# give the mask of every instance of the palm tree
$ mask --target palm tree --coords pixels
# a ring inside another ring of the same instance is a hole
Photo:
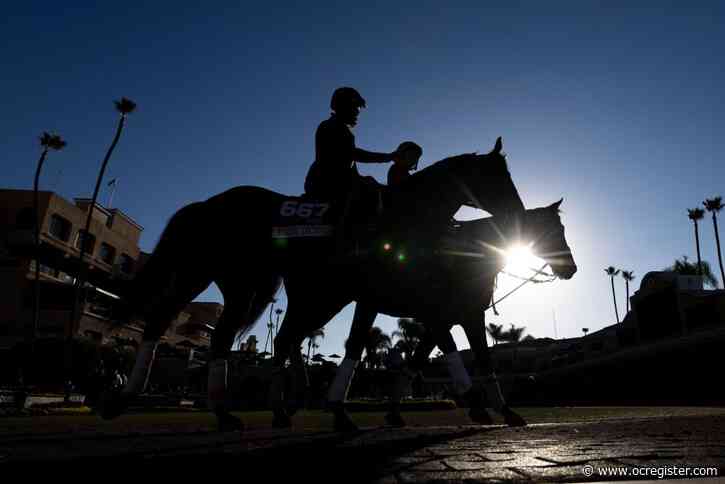
[[[502,337],[504,332],[503,325],[497,325],[493,323],[489,323],[486,327],[487,331],[493,340],[494,345],[498,344],[498,342],[502,341]]]
[[[397,320],[399,330],[393,332],[391,336],[400,338],[395,345],[405,356],[406,360],[411,356],[423,335],[425,331],[424,327],[422,324],[411,318],[401,318]]]
[[[374,326],[370,330],[367,340],[365,344],[366,358],[369,368],[376,368],[379,366],[380,362],[379,354],[381,350],[387,349],[391,347],[391,337],[385,333],[381,328]]]
[[[116,132],[111,144],[108,149],[101,166],[97,179],[86,219],[85,228],[83,233],[79,250],[78,267],[78,271],[75,286],[70,324],[71,334],[77,318],[79,293],[84,283],[85,273],[85,265],[83,261],[90,237],[90,227],[93,213],[100,188],[107,165],[110,158],[123,130],[127,116],[136,109],[136,104],[132,101],[124,97],[120,100],[114,102],[117,111],[120,115]]]
[[[42,150],[40,157],[37,164],[33,187],[33,211],[35,219],[34,226],[35,264],[35,271],[34,278],[35,282],[33,291],[34,297],[32,313],[32,317],[31,340],[30,345],[31,359],[33,354],[37,329],[39,314],[39,288],[40,260],[39,256],[40,248],[40,225],[39,202],[39,181],[42,168],[46,158],[50,150],[58,151],[62,149],[66,146],[66,142],[58,135],[44,132],[39,139]]]
[[[516,343],[520,342],[525,331],[526,327],[517,327],[510,323],[510,328],[508,331],[502,332],[501,337],[500,335],[501,340]]]
[[[585,327],[583,328],[582,329],[582,330],[584,334],[585,337],[588,334],[589,330],[590,329]]]
[[[700,267],[701,261],[701,257],[699,237],[698,221],[702,220],[704,216],[704,211],[698,207],[694,209],[688,209],[688,218],[693,221],[695,233],[696,248],[697,252],[698,267]],[[700,271],[697,275],[702,275]]]
[[[323,327],[319,329],[315,330],[308,334],[307,339],[308,337],[307,362],[308,367],[309,365],[311,352],[313,345],[316,345],[318,339],[324,339],[325,335]]]
[[[672,266],[665,268],[665,270],[674,272],[680,275],[701,275],[697,273],[700,272],[703,279],[704,284],[716,288],[717,286],[717,280],[708,262],[706,261],[702,261],[699,268],[696,264],[689,262],[688,257],[683,255],[681,259],[677,259]]]
[[[621,274],[625,281],[626,291],[626,311],[628,314],[629,310],[629,282],[630,282],[635,279],[635,277],[633,271],[627,271],[621,270]]]
[[[722,197],[719,196],[712,199],[706,199],[703,203],[707,211],[712,213],[713,222],[718,254],[718,258],[721,274],[723,286],[725,289],[725,270],[723,265],[720,242],[716,214],[725,207],[722,203]]]
[[[619,323],[618,308],[617,309],[616,295],[614,285],[614,277],[619,274],[620,271],[612,266],[607,267],[604,272],[610,277],[611,281],[612,292],[617,323]]]
[[[72,362],[72,348],[73,334],[78,316],[79,295],[84,283],[86,268],[84,261],[85,252],[90,240],[90,227],[93,213],[104,174],[111,155],[119,139],[126,121],[126,117],[135,110],[136,104],[125,97],[118,101],[114,101],[115,107],[120,116],[115,135],[102,163],[97,179],[94,191],[88,211],[84,231],[81,235],[78,262],[77,276],[74,282],[74,291],[68,331],[67,330],[64,352],[64,360],[66,374],[70,374]]]

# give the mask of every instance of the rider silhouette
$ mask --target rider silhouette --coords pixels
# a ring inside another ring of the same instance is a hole
[[[398,152],[386,153],[371,152],[355,147],[355,137],[349,128],[356,125],[361,108],[366,107],[366,103],[358,91],[350,87],[340,87],[333,93],[330,106],[332,110],[331,116],[319,124],[315,136],[315,160],[309,170],[305,182],[305,193],[311,197],[330,200],[334,202],[347,202],[354,190],[360,190],[362,196],[356,198],[367,198],[378,189],[378,184],[370,177],[360,177],[354,162],[367,163],[385,163],[399,158]]]
[[[387,183],[389,187],[395,186],[410,176],[410,171],[417,169],[418,162],[422,154],[422,147],[411,141],[407,141],[400,144],[396,152],[400,154],[389,169],[387,177]]]

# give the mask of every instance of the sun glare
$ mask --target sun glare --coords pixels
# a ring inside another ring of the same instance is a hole
[[[512,274],[522,277],[530,277],[536,269],[537,269],[543,264],[543,260],[534,255],[529,247],[524,245],[517,245],[510,248],[506,251],[506,265],[504,270]]]

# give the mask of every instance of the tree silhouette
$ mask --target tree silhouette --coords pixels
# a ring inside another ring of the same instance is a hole
[[[315,330],[308,334],[307,339],[308,337],[307,363],[308,367],[310,360],[310,354],[313,346],[317,344],[317,339],[324,339],[325,336],[324,329],[320,328]]]
[[[696,247],[698,264],[698,269],[701,264],[701,253],[700,248],[699,235],[698,222],[703,219],[704,215],[704,211],[698,207],[694,209],[688,209],[688,218],[693,221],[695,234]],[[702,275],[702,273],[698,271],[698,275]]]
[[[368,337],[365,343],[366,359],[369,368],[377,368],[380,364],[380,351],[391,347],[391,337],[385,333],[381,328],[375,326],[370,329]]]
[[[503,337],[504,330],[503,329],[503,325],[498,325],[493,323],[489,323],[486,327],[487,331],[493,340],[495,346],[498,342],[502,341]]]
[[[625,281],[626,291],[626,310],[627,314],[629,311],[629,298],[630,300],[629,291],[629,282],[634,280],[635,278],[633,271],[626,271],[622,270],[621,273],[622,276]]]
[[[509,330],[505,331],[501,334],[501,339],[508,342],[515,343],[520,342],[525,331],[526,327],[517,327],[511,323]]]
[[[405,354],[406,360],[409,359],[417,346],[425,331],[424,327],[422,324],[411,318],[401,318],[397,320],[399,330],[393,331],[392,336],[400,339],[395,343],[395,347]]]
[[[582,329],[582,330],[584,334],[585,337],[588,334],[589,330],[590,329],[585,327],[583,328]]]
[[[605,273],[610,276],[615,313],[617,323],[621,322],[619,321],[618,311],[614,283],[614,277],[619,274],[620,271],[612,266],[610,266],[605,269]]]
[[[712,213],[713,224],[716,241],[718,259],[721,275],[723,287],[725,288],[725,268],[724,270],[723,265],[719,235],[716,214],[725,207],[722,203],[722,196],[718,196],[712,199],[706,199],[703,204],[708,212]]]
[[[119,101],[114,101],[116,110],[120,115],[115,135],[108,149],[100,168],[93,194],[86,218],[85,228],[83,233],[79,250],[78,267],[78,271],[75,283],[72,309],[70,319],[70,329],[68,339],[72,341],[72,335],[78,315],[78,307],[80,291],[84,283],[86,268],[84,262],[84,258],[90,237],[90,227],[93,213],[100,188],[107,165],[110,158],[123,130],[127,116],[136,109],[136,104],[127,98],[123,98]],[[67,353],[67,364],[70,364],[70,355]]]
[[[688,257],[683,254],[682,259],[677,259],[672,266],[665,268],[665,270],[674,272],[680,275],[699,275],[700,271],[704,284],[716,288],[717,286],[717,280],[708,262],[703,260],[700,265],[700,268],[694,263],[689,262]]]
[[[39,139],[42,150],[40,157],[37,163],[33,187],[34,238],[35,252],[35,267],[33,297],[30,350],[31,359],[34,352],[35,341],[36,337],[39,315],[39,303],[40,297],[39,293],[40,265],[40,225],[39,202],[39,182],[42,169],[44,163],[50,150],[57,151],[62,149],[66,146],[66,142],[57,134],[51,134],[44,132]]]

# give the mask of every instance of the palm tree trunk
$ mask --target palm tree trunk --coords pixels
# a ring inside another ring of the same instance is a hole
[[[39,202],[39,180],[42,168],[48,152],[47,146],[43,151],[38,162],[35,175],[33,189],[33,210],[35,219],[34,230],[35,258],[34,288],[33,293],[33,303],[30,342],[30,361],[33,361],[35,347],[35,343],[39,316],[39,306],[40,296],[39,292],[40,266],[39,254],[40,250],[40,225]]]
[[[699,231],[697,221],[693,221],[695,230],[696,248],[697,252],[698,268],[698,276],[702,276],[701,253],[700,249],[699,236]]]
[[[70,372],[72,361],[72,342],[76,324],[78,317],[78,307],[80,291],[84,283],[85,275],[85,268],[84,259],[87,239],[90,239],[90,228],[92,216],[104,174],[111,155],[120,137],[125,123],[126,115],[122,114],[119,120],[116,133],[102,163],[97,180],[85,224],[85,231],[79,252],[79,264],[74,289],[73,301],[68,330],[66,336],[64,352],[65,354],[65,366],[66,374],[65,381],[70,380]]]
[[[307,361],[307,365],[309,366],[310,359],[310,355],[312,344],[312,340],[310,339],[308,339],[308,344]]]
[[[616,296],[614,284],[614,278],[615,277],[611,276],[611,282],[613,297],[615,312],[617,323],[619,323],[618,309],[617,306]]]
[[[720,266],[723,288],[725,288],[725,271],[723,267],[723,263],[720,243],[716,215],[716,214],[713,210],[713,218],[714,230],[716,239],[716,243],[718,254],[719,268]]]
[[[629,287],[628,280],[625,280],[626,290],[626,311],[628,314],[629,310]],[[625,316],[626,318],[626,315]]]

